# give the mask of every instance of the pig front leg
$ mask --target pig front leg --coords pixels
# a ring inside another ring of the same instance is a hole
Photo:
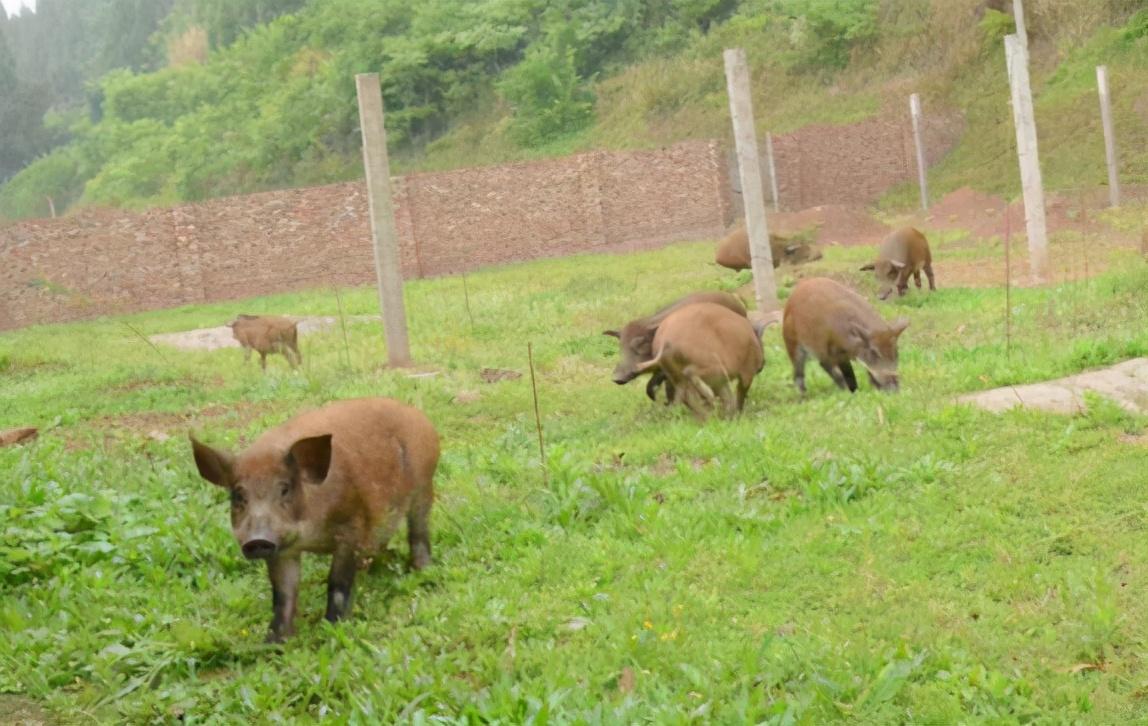
[[[295,616],[301,565],[299,556],[294,557],[274,557],[268,561],[268,568],[272,589],[273,618],[269,627],[267,642],[279,643],[295,633],[293,622]]]
[[[839,367],[836,363],[823,360],[819,362],[824,371],[829,375],[837,386],[842,389],[848,389],[848,380],[843,373],[844,367]]]
[[[858,385],[855,374],[850,361],[847,360],[839,365],[840,371],[846,386],[851,393],[855,393],[857,391]]]
[[[896,287],[899,298],[905,295],[908,289],[908,282],[910,275],[908,266],[906,266],[901,268],[896,281]]]
[[[328,578],[328,602],[325,618],[330,622],[334,623],[346,617],[350,610],[351,593],[358,565],[358,559],[355,546],[345,543],[340,543],[333,554],[330,572]]]

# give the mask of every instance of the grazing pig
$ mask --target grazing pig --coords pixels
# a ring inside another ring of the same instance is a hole
[[[684,403],[699,420],[705,420],[707,410],[720,397],[725,415],[730,416],[742,410],[747,392],[755,376],[763,368],[764,358],[759,334],[747,318],[717,304],[701,302],[683,306],[669,314],[657,329],[653,344],[654,357],[638,366],[639,372],[658,369],[664,374],[673,391],[672,401]]]
[[[194,459],[201,477],[230,492],[232,531],[246,558],[266,560],[272,587],[273,615],[268,640],[275,643],[293,634],[302,552],[331,554],[326,619],[335,622],[349,613],[352,586],[360,560],[385,547],[402,519],[406,518],[411,567],[421,570],[431,562],[428,521],[433,499],[433,477],[439,456],[439,438],[431,422],[420,411],[388,398],[366,398],[334,402],[297,416],[263,434],[237,457],[191,439]]]
[[[747,315],[745,306],[735,295],[725,292],[698,292],[686,296],[660,309],[649,316],[631,321],[619,330],[607,330],[602,334],[619,339],[622,357],[613,373],[613,381],[618,385],[626,384],[638,376],[637,365],[651,358],[653,339],[659,324],[673,311],[685,305],[698,302],[707,302],[723,306],[743,317]],[[646,394],[652,400],[656,400],[656,389],[666,380],[660,371],[655,371],[647,385]],[[667,386],[667,399],[673,399],[672,386]]]
[[[751,258],[748,237],[745,227],[741,226],[732,231],[719,245],[715,257],[716,264],[735,270],[751,269]],[[772,260],[775,270],[782,264],[796,265],[821,259],[823,254],[810,244],[775,235],[770,233],[770,243]]]
[[[249,361],[252,349],[259,353],[261,369],[266,371],[266,356],[272,353],[281,353],[293,368],[302,361],[297,345],[297,323],[290,319],[278,316],[256,316],[241,314],[227,326],[233,330],[233,335],[243,348],[245,362]]]
[[[887,236],[880,246],[877,260],[860,268],[861,271],[873,270],[880,285],[879,297],[883,300],[889,297],[895,286],[900,297],[907,291],[909,277],[913,276],[918,290],[922,287],[920,272],[924,271],[928,279],[930,290],[936,290],[933,270],[931,266],[931,253],[927,240],[921,232],[910,226],[897,229]]]
[[[795,385],[801,393],[805,394],[804,368],[807,357],[812,355],[839,386],[853,392],[857,390],[857,382],[851,364],[852,359],[860,360],[867,369],[871,383],[878,389],[896,391],[898,387],[897,365],[898,359],[897,340],[910,323],[904,318],[890,324],[886,322],[867,301],[855,292],[828,278],[809,278],[796,285],[784,308],[782,333],[793,367]]]

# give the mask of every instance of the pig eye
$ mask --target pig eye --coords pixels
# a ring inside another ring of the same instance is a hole
[[[230,498],[232,506],[236,508],[242,508],[246,502],[243,492],[238,489],[233,489],[231,492]]]
[[[286,497],[290,492],[290,482],[280,482],[280,497]]]

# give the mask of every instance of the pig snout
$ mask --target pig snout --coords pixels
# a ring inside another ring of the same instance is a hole
[[[898,375],[894,372],[892,373],[880,372],[876,374],[872,371],[868,371],[870,381],[877,389],[888,392],[899,392],[899,380]]]
[[[278,545],[270,539],[258,537],[247,540],[243,543],[241,548],[245,557],[250,560],[263,559],[267,559],[273,556],[278,550]]]
[[[623,364],[615,368],[612,377],[613,382],[620,385],[628,383],[637,376],[637,372],[635,371],[633,366],[627,366]]]

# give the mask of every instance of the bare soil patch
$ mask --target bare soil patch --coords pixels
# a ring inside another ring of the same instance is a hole
[[[864,207],[853,205],[823,205],[795,212],[785,212],[769,215],[770,231],[785,237],[798,234],[810,229],[815,229],[814,242],[823,245],[849,245],[878,244],[891,231],[888,226],[872,217]]]
[[[522,374],[519,372],[511,370],[487,368],[483,368],[480,372],[480,378],[487,383],[494,383],[509,380],[515,380],[521,378]]]
[[[44,726],[57,723],[37,702],[20,696],[0,694],[0,723],[15,726]]]
[[[146,441],[163,441],[169,438],[185,437],[189,431],[201,432],[222,426],[243,429],[276,408],[272,403],[251,403],[243,402],[232,404],[212,404],[198,410],[178,412],[139,411],[100,418],[74,429],[68,437],[68,448],[72,450],[85,449],[101,444],[105,447],[127,440]],[[242,436],[239,443],[246,443]]]
[[[1009,204],[1002,198],[965,187],[950,193],[932,205],[927,213],[916,215],[912,220],[927,228],[937,230],[963,229],[976,238],[1002,237],[1008,234],[1015,239],[1025,235],[1025,218],[1023,200],[1019,199]],[[1092,232],[1106,236],[1113,236],[1116,232],[1100,221],[1098,216],[1109,204],[1106,189],[1096,189],[1078,193],[1047,193],[1045,199],[1046,226],[1049,234],[1065,231],[1082,233]],[[1139,189],[1133,189],[1124,195],[1131,200],[1142,195]]]

